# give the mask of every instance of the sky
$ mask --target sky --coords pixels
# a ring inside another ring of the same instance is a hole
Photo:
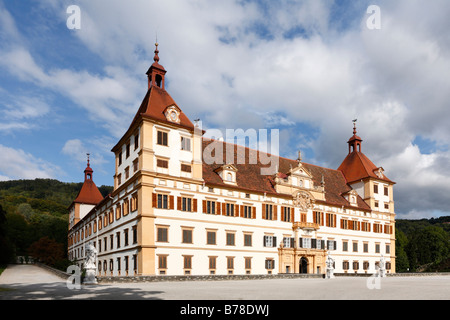
[[[352,135],[353,119],[357,119],[358,135],[363,138],[362,151],[396,183],[394,190],[395,208],[398,218],[417,219],[450,215],[450,25],[448,0],[381,0],[377,1],[319,0],[227,0],[172,0],[168,1],[126,0],[0,0],[0,180],[47,178],[68,182],[83,182],[86,163],[86,153],[90,153],[95,183],[99,185],[113,185],[114,157],[111,149],[128,128],[147,91],[146,72],[153,61],[156,38],[159,44],[160,63],[167,69],[166,89],[190,119],[201,119],[204,129],[278,129],[280,134],[280,155],[294,160],[301,149],[304,162],[337,169],[348,153],[347,141]],[[68,9],[73,5],[80,9],[79,13]]]

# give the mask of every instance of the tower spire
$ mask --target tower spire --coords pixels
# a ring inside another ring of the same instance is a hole
[[[357,135],[357,130],[356,125],[357,119],[354,119],[353,122],[353,135],[348,142],[349,146],[349,154],[355,152],[361,152],[361,145],[363,140],[358,136]]]
[[[90,180],[92,180],[93,172],[92,168],[90,168],[90,153],[87,153],[87,166],[84,172],[85,174],[85,181]]]
[[[148,89],[149,89],[153,86],[160,88],[164,90],[165,90],[165,75],[167,71],[165,70],[163,66],[159,64],[160,59],[159,54],[159,50],[158,48],[159,44],[156,39],[154,55],[154,62],[151,66],[147,72],[148,80]]]

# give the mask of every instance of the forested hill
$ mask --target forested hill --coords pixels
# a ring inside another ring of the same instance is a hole
[[[83,183],[64,183],[56,180],[44,179],[36,179],[34,180],[21,180],[0,182],[0,264],[8,263],[16,256],[28,256],[39,257],[41,261],[64,270],[65,266],[70,263],[67,258],[68,208],[81,190]],[[112,192],[113,188],[108,186],[101,186],[98,190],[105,196]]]
[[[66,183],[55,180],[45,179],[36,179],[34,180],[17,180],[0,182],[0,204],[7,213],[15,213],[22,208],[25,208],[24,204],[28,204],[35,213],[48,214],[60,217],[68,213],[68,208],[77,195],[84,183]],[[98,188],[104,197],[111,192],[113,188],[108,186],[102,186]]]

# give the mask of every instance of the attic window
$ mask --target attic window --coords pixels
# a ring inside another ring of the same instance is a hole
[[[233,175],[231,173],[227,173],[227,181],[232,182],[233,182]]]

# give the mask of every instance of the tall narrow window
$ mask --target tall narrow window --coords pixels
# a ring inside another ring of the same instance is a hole
[[[164,146],[168,146],[168,134],[167,132],[159,131],[157,133],[157,144],[160,145]]]
[[[191,151],[191,140],[190,138],[182,137],[181,138],[181,150],[187,151]]]

